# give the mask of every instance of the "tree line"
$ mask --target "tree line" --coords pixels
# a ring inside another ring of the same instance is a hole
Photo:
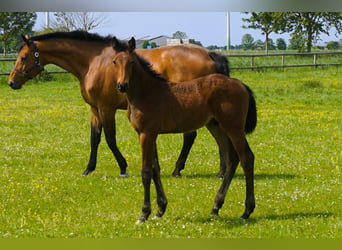
[[[260,30],[265,37],[264,44],[266,54],[271,49],[272,43],[270,36],[273,33],[281,34],[282,33],[291,33],[290,46],[294,49],[296,49],[300,52],[311,52],[314,42],[318,41],[321,34],[330,35],[330,30],[335,29],[335,36],[336,36],[342,33],[342,12],[244,12],[250,17],[241,19],[247,24],[243,26],[244,28]],[[328,45],[331,47],[336,46],[336,42]],[[280,39],[276,42],[283,43]]]

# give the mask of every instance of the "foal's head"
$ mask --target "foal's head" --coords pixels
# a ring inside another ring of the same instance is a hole
[[[136,46],[135,40],[133,37],[126,43],[120,41],[114,37],[113,36],[112,46],[116,53],[116,55],[113,60],[114,66],[116,67],[117,71],[117,87],[120,92],[127,92],[129,85],[130,76],[131,76],[134,63],[134,56],[133,52]]]
[[[15,65],[13,69],[10,74],[8,82],[9,86],[14,89],[20,89],[27,80],[31,79],[40,73],[44,68],[40,65],[39,52],[36,43],[27,36],[22,36],[22,39],[24,42],[23,46],[19,50]]]

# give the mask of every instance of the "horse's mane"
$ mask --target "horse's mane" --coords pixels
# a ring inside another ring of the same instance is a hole
[[[166,82],[169,81],[160,74],[155,71],[152,67],[151,63],[146,60],[143,57],[139,56],[135,51],[134,54],[139,63],[146,72],[151,76],[159,79]]]
[[[77,30],[76,31],[66,32],[56,32],[48,33],[31,37],[31,40],[36,41],[40,41],[50,39],[69,39],[87,41],[92,42],[107,43],[111,43],[112,36],[108,36],[104,37],[99,35],[100,34],[85,32],[87,31]]]

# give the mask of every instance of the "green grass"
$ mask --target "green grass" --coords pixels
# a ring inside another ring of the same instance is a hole
[[[245,182],[240,166],[233,180],[219,217],[215,218],[209,217],[214,197],[221,183],[215,176],[219,165],[218,152],[214,140],[205,129],[201,129],[190,155],[182,178],[175,179],[170,177],[182,143],[182,135],[163,135],[158,138],[158,147],[164,187],[170,204],[163,218],[135,226],[141,209],[143,194],[140,173],[140,148],[136,134],[130,126],[124,111],[117,111],[117,141],[129,164],[130,178],[119,178],[119,169],[103,138],[99,151],[98,168],[91,176],[83,177],[81,173],[86,166],[89,153],[89,109],[80,96],[79,84],[73,78],[46,82],[28,82],[21,90],[13,91],[6,85],[7,77],[0,78],[0,129],[1,133],[0,148],[0,184],[0,238],[324,238],[342,238],[341,206],[342,126],[342,71],[340,67],[313,69],[309,68],[265,71],[232,71],[232,76],[240,79],[254,90],[258,106],[258,125],[256,131],[247,137],[256,157],[255,166],[255,187],[257,208],[248,221],[238,219],[244,210]],[[152,186],[152,197],[153,213],[156,213],[155,191]]]

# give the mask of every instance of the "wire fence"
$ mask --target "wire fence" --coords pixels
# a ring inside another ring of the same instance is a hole
[[[236,70],[248,69],[252,70],[259,69],[284,68],[299,67],[307,67],[330,66],[338,66],[342,65],[342,52],[315,52],[311,53],[285,53],[263,54],[222,54],[229,58],[230,64],[230,68]],[[16,61],[16,58],[0,58],[0,69],[2,69],[1,64],[8,62],[12,62]],[[45,73],[50,74],[64,74],[69,72],[62,70],[54,70],[52,71],[45,71]],[[7,76],[11,73],[7,72],[0,72],[0,76]]]

